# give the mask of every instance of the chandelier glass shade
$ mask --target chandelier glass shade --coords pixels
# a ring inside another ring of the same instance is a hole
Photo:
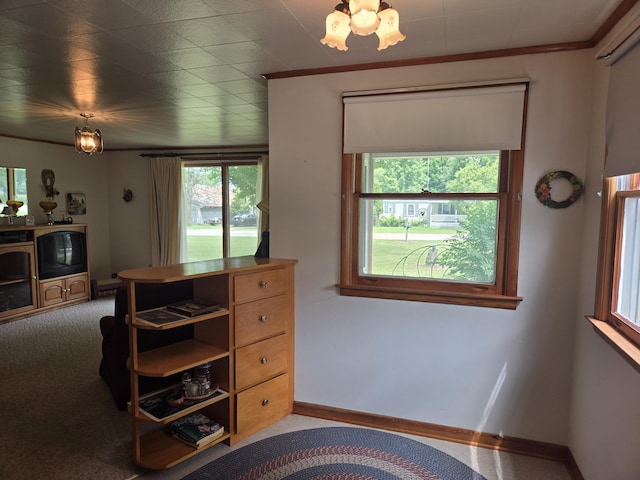
[[[91,118],[95,115],[82,113],[81,115],[86,121],[85,126],[81,129],[78,127],[75,128],[75,148],[78,153],[84,153],[88,155],[95,153],[103,153],[103,139],[101,131],[97,128],[94,132],[89,126],[89,118]]]
[[[379,51],[396,44],[406,38],[399,30],[399,16],[397,11],[389,6],[388,3],[377,0],[343,0],[326,19],[326,36],[319,41],[324,45],[344,51],[348,50],[346,40],[350,32],[355,35],[366,36],[376,33],[379,38]]]

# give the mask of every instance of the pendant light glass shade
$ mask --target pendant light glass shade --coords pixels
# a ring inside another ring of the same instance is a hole
[[[94,132],[90,129],[88,124],[89,118],[94,116],[91,114],[80,114],[86,119],[86,125],[81,129],[78,127],[75,128],[75,148],[78,153],[84,153],[88,155],[95,153],[103,153],[103,140],[101,131],[97,128]]]
[[[349,9],[351,13],[351,31],[357,35],[366,36],[374,34],[380,22],[380,19],[377,14],[380,4],[379,0],[351,0],[349,3]]]
[[[340,11],[336,10],[326,17],[326,34],[324,38],[320,40],[322,44],[343,51],[349,50],[346,44],[346,39],[351,31],[349,26],[350,18],[347,14]]]
[[[377,12],[380,6],[380,0],[349,0],[349,9],[352,16],[358,15],[362,10],[373,12]]]
[[[398,43],[406,38],[399,30],[399,16],[397,11],[392,8],[388,8],[378,13],[380,20],[380,25],[376,33],[379,38],[379,42],[378,51],[383,50]]]

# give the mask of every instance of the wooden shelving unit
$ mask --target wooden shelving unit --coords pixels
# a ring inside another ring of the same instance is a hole
[[[16,319],[82,302],[88,301],[90,296],[88,260],[84,271],[42,279],[38,267],[38,242],[40,237],[49,233],[61,231],[81,232],[86,238],[88,234],[86,224],[65,224],[59,225],[12,226],[0,226],[0,322]],[[83,253],[86,259],[87,253],[85,242],[85,249]]]
[[[141,466],[152,469],[169,468],[214,445],[224,442],[230,445],[290,414],[293,406],[294,272],[295,260],[279,259],[259,259],[252,257],[237,257],[227,259],[127,270],[118,274],[128,287],[130,349],[132,441],[134,460]],[[220,388],[229,393],[196,404],[168,418],[156,421],[138,410],[141,395],[139,389],[140,377],[168,378],[204,364],[210,362],[213,379]],[[190,281],[194,299],[181,299],[220,305],[220,310],[154,327],[136,319],[136,289],[139,284],[161,284]],[[168,425],[171,421],[194,412],[201,412],[224,426],[225,434],[211,443],[198,449],[188,446],[171,436]],[[193,337],[147,351],[138,351],[138,336],[142,330],[156,330],[158,335],[171,335],[171,329],[193,325]]]

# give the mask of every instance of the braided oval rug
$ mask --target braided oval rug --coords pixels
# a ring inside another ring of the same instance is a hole
[[[229,453],[189,474],[183,480],[223,479],[228,480],[278,480],[282,479],[299,480],[313,479],[318,480],[416,479],[437,480],[486,480],[484,477],[453,457],[435,448],[398,435],[364,428],[344,427],[328,427],[303,430],[274,436],[248,445]]]

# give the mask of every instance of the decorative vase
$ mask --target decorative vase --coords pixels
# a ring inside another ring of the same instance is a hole
[[[43,210],[43,211],[47,216],[47,224],[49,225],[53,225],[54,223],[52,219],[52,211],[57,207],[57,203],[53,201],[41,201],[40,200],[39,205]]]

